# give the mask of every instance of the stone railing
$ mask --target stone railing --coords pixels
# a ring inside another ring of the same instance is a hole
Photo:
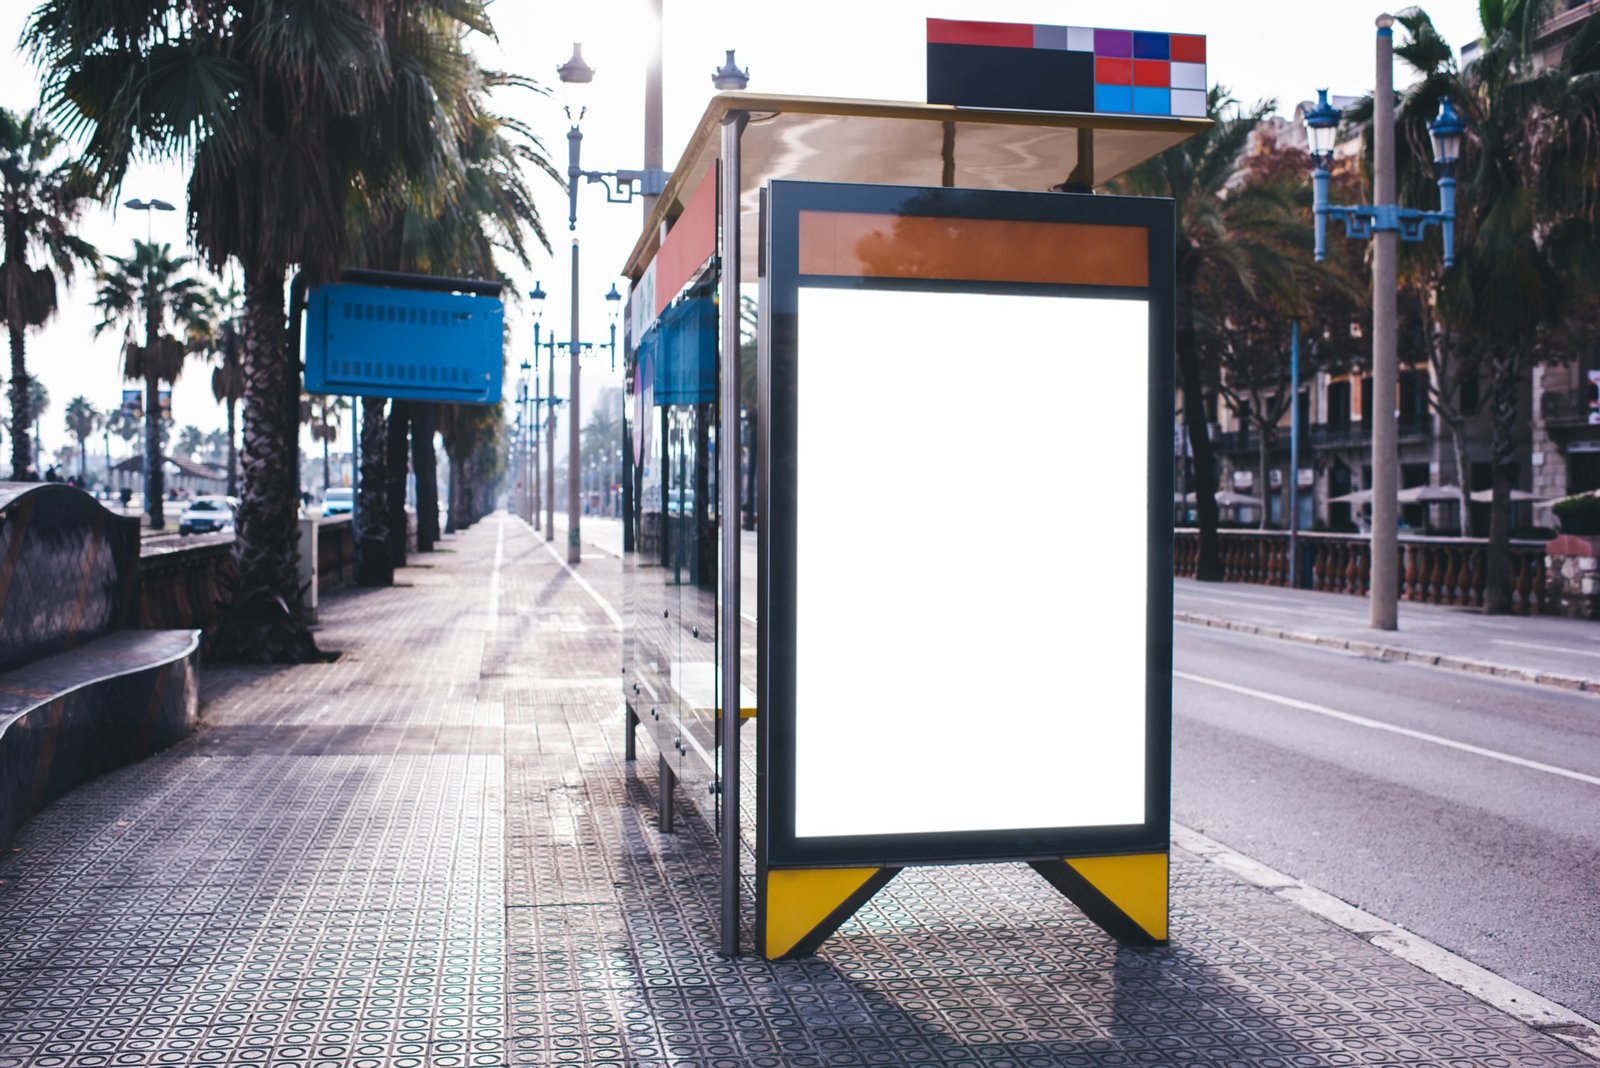
[[[187,538],[180,542],[165,541],[141,547],[140,584],[141,591],[140,626],[145,629],[194,628],[210,634],[218,614],[218,604],[232,571],[232,534],[213,534]]]
[[[1400,537],[1400,596],[1407,601],[1480,608],[1484,601],[1486,539],[1404,536]],[[1297,572],[1299,588],[1363,595],[1370,589],[1371,544],[1364,535],[1300,533]],[[1221,530],[1224,581],[1290,586],[1289,537],[1285,531]],[[1512,541],[1511,548],[1513,611],[1519,614],[1538,614],[1546,609],[1546,544],[1542,541]],[[1174,571],[1177,576],[1194,576],[1199,556],[1198,533],[1193,527],[1175,530]]]
[[[232,534],[199,535],[176,541],[165,539],[142,547],[139,567],[141,595],[139,625],[146,629],[169,628],[194,628],[209,632],[217,617],[218,603],[232,571]],[[351,520],[347,516],[318,521],[318,590],[324,591],[353,583],[355,572],[355,544]]]
[[[349,516],[343,516],[318,521],[317,582],[320,592],[354,583],[356,570],[356,545],[353,523]]]

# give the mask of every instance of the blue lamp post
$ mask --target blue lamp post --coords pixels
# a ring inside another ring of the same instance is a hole
[[[1393,16],[1384,13],[1376,19],[1376,69],[1373,122],[1375,204],[1350,206],[1330,204],[1330,172],[1340,114],[1327,100],[1327,90],[1319,90],[1318,105],[1304,116],[1313,165],[1315,260],[1324,261],[1328,218],[1341,219],[1350,238],[1372,241],[1373,367],[1372,442],[1372,513],[1369,622],[1374,629],[1397,630],[1399,579],[1398,502],[1399,461],[1395,407],[1398,393],[1397,258],[1399,241],[1421,241],[1429,225],[1438,224],[1442,230],[1445,267],[1454,261],[1454,166],[1458,160],[1464,125],[1447,98],[1441,104],[1439,115],[1429,124],[1440,188],[1441,211],[1428,212],[1397,205],[1392,34]]]
[[[1348,238],[1369,240],[1374,232],[1395,231],[1403,241],[1414,242],[1422,240],[1429,225],[1437,224],[1441,229],[1445,267],[1454,265],[1455,172],[1465,125],[1448,97],[1441,100],[1438,116],[1428,123],[1440,195],[1440,211],[1424,211],[1391,204],[1345,206],[1330,203],[1331,163],[1341,112],[1329,102],[1326,88],[1318,91],[1318,104],[1304,116],[1313,163],[1315,258],[1318,263],[1325,259],[1327,222],[1330,217],[1344,222]]]

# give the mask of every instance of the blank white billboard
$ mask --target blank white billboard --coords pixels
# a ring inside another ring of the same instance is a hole
[[[1147,477],[1150,327],[1145,300],[800,287],[798,309],[795,777],[796,838],[1138,824],[1145,819]]]

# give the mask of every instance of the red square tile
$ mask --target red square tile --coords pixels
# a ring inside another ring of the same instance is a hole
[[[1138,86],[1168,88],[1170,84],[1170,65],[1167,61],[1157,60],[1134,60],[1133,65],[1133,83]]]
[[[1133,61],[1128,59],[1097,57],[1095,63],[1095,84],[1116,85],[1131,85],[1133,80]]]
[[[1206,63],[1206,37],[1199,35],[1175,35],[1170,35],[1170,57],[1173,62]]]
[[[1034,28],[1032,24],[1017,24],[935,19],[930,17],[927,21],[927,40],[929,44],[953,44],[1032,48],[1034,41]]]

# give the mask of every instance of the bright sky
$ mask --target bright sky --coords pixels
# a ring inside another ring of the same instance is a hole
[[[1275,98],[1286,115],[1321,86],[1351,96],[1369,91],[1373,83],[1375,6],[1334,0],[1309,8],[1262,0],[1231,0],[1206,10],[1186,0],[1140,0],[1114,9],[1077,0],[986,0],[981,4],[934,0],[812,0],[802,5],[664,0],[665,164],[670,170],[712,92],[710,77],[730,47],[750,73],[750,88],[767,92],[921,101],[925,94],[924,19],[931,17],[1143,29],[1208,35],[1208,75],[1246,101]],[[647,0],[532,5],[528,0],[498,0],[492,6],[500,41],[480,43],[484,64],[531,75],[555,90],[549,99],[521,93],[498,100],[497,106],[534,124],[559,171],[566,168],[566,128],[555,71],[578,40],[596,73],[584,123],[583,167],[607,171],[642,167],[644,67],[651,38]],[[120,399],[119,338],[92,338],[93,278],[82,277],[65,295],[62,315],[28,339],[28,363],[53,398],[42,425],[46,457],[68,441],[62,417],[67,401],[80,393],[105,410]],[[582,340],[607,340],[604,292],[616,277],[643,221],[640,207],[607,204],[599,184],[581,187],[577,234],[582,248]],[[534,182],[555,255],[538,254],[533,272],[511,271],[521,292],[541,281],[560,341],[568,339],[569,239],[565,190],[544,178]],[[127,254],[148,223],[153,238],[184,247],[183,215],[95,209],[85,219],[82,233],[105,253]],[[223,425],[222,409],[210,398],[210,370],[192,364],[177,387],[173,412],[179,427],[192,423],[207,431]],[[117,199],[156,197],[183,205],[187,171],[179,161],[135,166]],[[1426,6],[1445,38],[1458,48],[1477,34],[1474,0],[1439,0]],[[36,71],[18,56],[0,66],[0,106],[22,111],[37,102]],[[586,409],[601,388],[622,383],[604,355],[584,361],[582,398]],[[528,353],[533,339],[527,301],[507,308],[513,322],[511,374]],[[0,42],[16,42],[32,4],[19,0],[0,5]],[[565,358],[558,362],[559,394],[566,395]]]

